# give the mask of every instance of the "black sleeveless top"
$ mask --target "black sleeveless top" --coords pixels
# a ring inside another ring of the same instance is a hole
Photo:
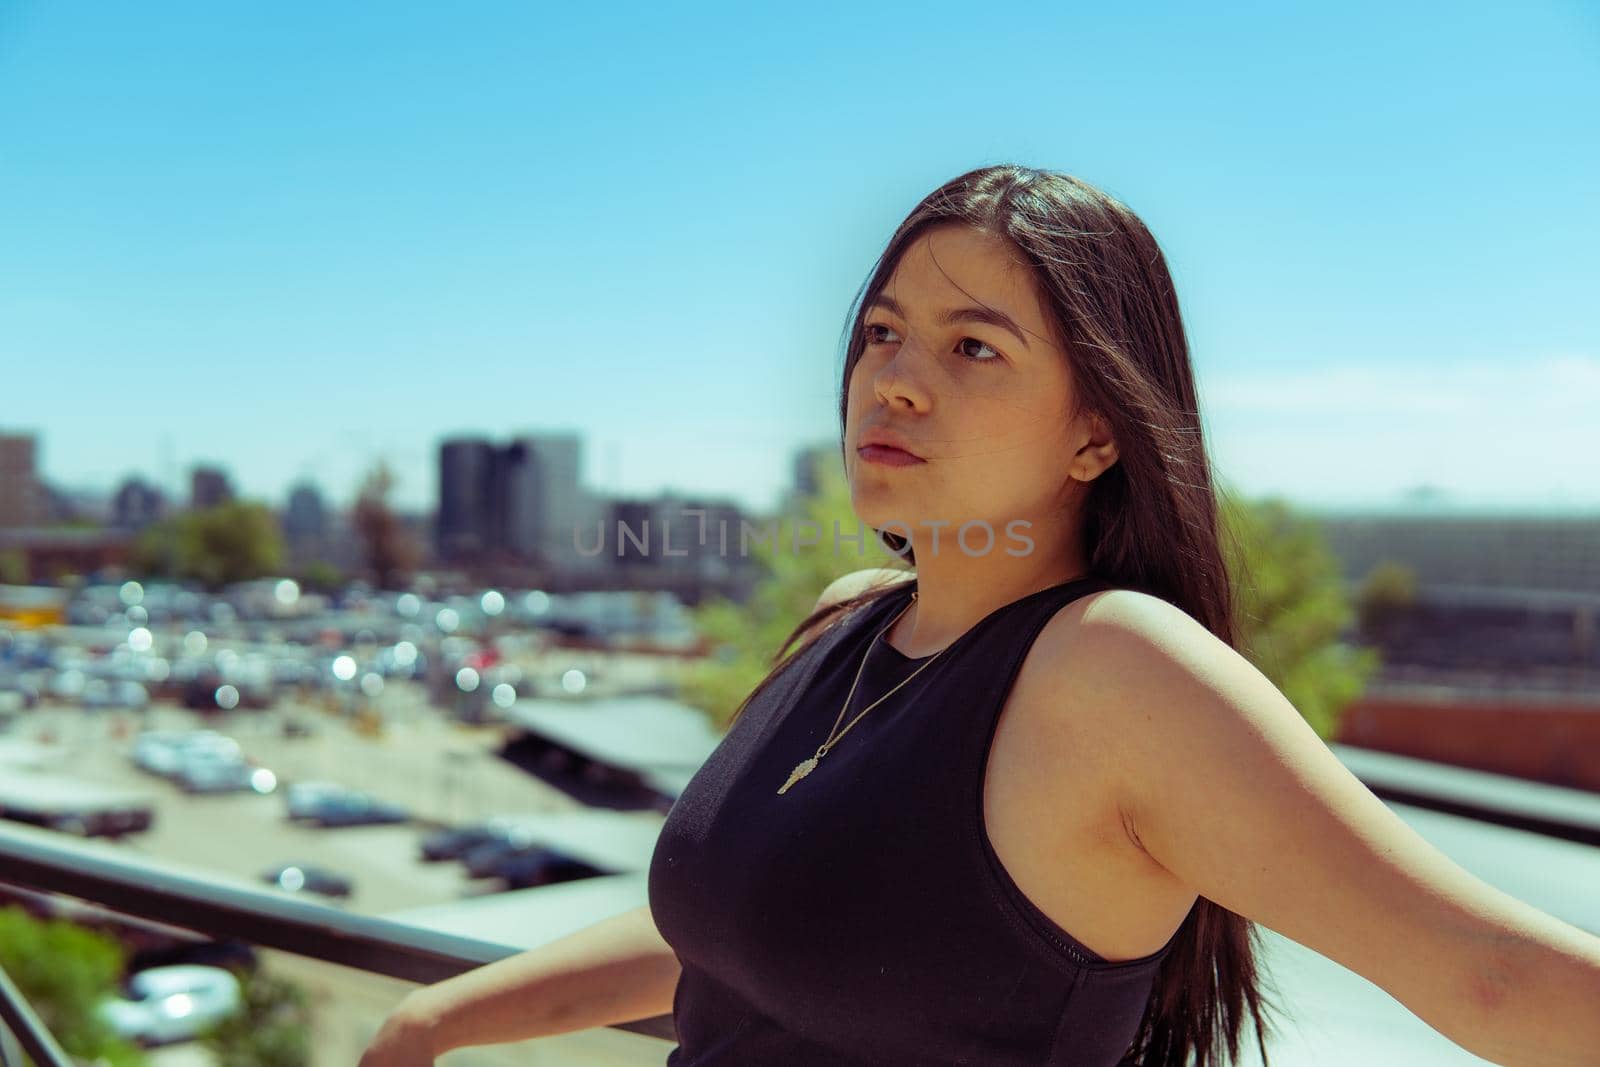
[[[791,771],[828,737],[870,642],[860,684],[840,727],[933,657],[909,658],[876,636],[909,601],[914,580],[839,620],[775,676],[765,692],[750,703],[674,803],[660,834],[647,876],[653,920],[683,967],[672,1007],[678,1042],[667,1067],[943,1067],[947,1065],[1113,1067],[1123,1059],[1149,1000],[1155,971],[1176,938],[1148,957],[1112,963],[1093,953],[1031,902],[1005,871],[983,828],[983,776],[999,713],[1029,647],[1046,622],[1069,601],[1111,585],[1091,575],[1032,593],[993,611],[946,648],[935,662],[858,721],[803,779],[778,796]]]

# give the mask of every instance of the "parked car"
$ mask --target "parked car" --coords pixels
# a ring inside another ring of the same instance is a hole
[[[74,666],[58,670],[49,680],[48,689],[50,696],[62,702],[75,702],[81,699],[89,678],[84,671]]]
[[[423,839],[420,846],[420,858],[426,862],[460,859],[471,850],[480,846],[506,840],[508,830],[492,822],[481,822],[438,831]]]
[[[241,992],[238,980],[229,970],[202,965],[180,964],[135,972],[124,985],[123,996],[105,999],[98,1005],[97,1012],[120,1037],[146,1045],[154,1045],[193,1039],[204,1030],[237,1012],[241,1006]]]
[[[51,645],[36,632],[6,630],[0,629],[0,660],[10,669],[25,671],[53,668]]]
[[[331,781],[310,780],[289,783],[282,792],[285,798],[288,818],[292,820],[308,818],[314,804],[326,797],[341,795],[348,791],[348,787]]]
[[[594,877],[608,873],[589,864],[550,849],[534,848],[506,856],[496,867],[495,876],[503,878],[512,889],[533,887]]]
[[[149,694],[145,687],[137,681],[96,678],[87,681],[81,693],[81,703],[86,708],[108,708],[143,709],[149,706]]]
[[[221,940],[194,939],[193,935],[178,937],[160,932],[164,928],[124,926],[119,932],[120,939],[132,949],[128,964],[130,971],[140,971],[156,967],[180,964],[197,964],[224,968],[237,972],[254,972],[260,964],[259,954],[253,944],[240,938],[229,938]]]
[[[511,857],[539,851],[539,847],[525,840],[516,838],[501,838],[467,849],[460,858],[470,878],[497,877],[502,864]]]
[[[154,820],[154,805],[151,798],[139,792],[103,784],[87,778],[9,766],[0,778],[0,817],[86,837],[103,835],[115,837],[149,829]]]
[[[202,712],[230,711],[236,708],[268,708],[277,698],[269,666],[252,659],[239,661],[230,671],[224,672],[213,663],[193,663],[182,661],[173,669],[174,680],[181,692],[181,701],[185,707]]]
[[[216,696],[224,681],[220,672],[210,666],[202,666],[193,670],[193,674],[186,672],[182,678],[182,702],[185,707],[195,710],[211,711],[220,709]]]
[[[261,873],[262,880],[288,892],[299,893],[303,892],[341,899],[348,898],[354,890],[350,879],[325,867],[295,863],[287,863],[274,866]]]
[[[22,678],[21,674],[0,674],[0,715],[15,714],[34,709],[37,705],[40,698],[40,693],[37,687]]]
[[[160,730],[147,730],[135,736],[131,753],[131,758],[135,766],[144,771],[164,777],[176,772],[177,764],[177,750],[179,739],[189,731]]]
[[[305,820],[324,827],[398,823],[411,821],[409,809],[382,801],[370,794],[354,790],[344,790],[337,793],[323,793],[290,805],[289,818],[293,820]]]
[[[276,788],[277,778],[273,772],[238,756],[206,750],[183,753],[181,768],[177,777],[178,784],[188,793],[223,793],[247,791],[262,794],[271,793]]]
[[[238,757],[241,749],[235,739],[211,730],[153,730],[140,733],[135,739],[132,754],[133,762],[141,769],[161,777],[175,778],[183,772],[186,758],[198,752],[225,757]]]

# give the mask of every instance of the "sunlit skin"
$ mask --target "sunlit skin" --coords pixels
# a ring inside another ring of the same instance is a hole
[[[1087,412],[1069,418],[1076,401],[1070,366],[1027,262],[1009,241],[965,225],[943,225],[930,230],[906,249],[882,294],[888,300],[867,306],[863,327],[867,343],[848,383],[845,452],[854,511],[867,525],[911,535],[920,595],[887,638],[904,654],[921,657],[944,647],[997,607],[1087,572],[1080,530],[1082,501],[1091,480],[1117,461],[1116,447],[1101,419]],[[924,462],[900,467],[870,462],[857,452],[862,433],[872,426],[897,432]],[[975,306],[998,310],[1020,328],[1021,337],[1001,325],[974,321],[942,322],[945,313]],[[994,533],[992,547],[982,525],[969,529],[964,553],[956,538],[958,527],[977,519]]]

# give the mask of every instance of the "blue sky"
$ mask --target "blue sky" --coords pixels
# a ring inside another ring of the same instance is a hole
[[[45,477],[65,486],[109,487],[127,473],[177,480],[197,461],[223,462],[245,494],[276,501],[302,476],[342,500],[379,455],[397,466],[403,503],[432,503],[434,445],[444,433],[575,429],[587,435],[586,483],[604,493],[680,488],[770,505],[800,444],[835,436],[839,333],[849,301],[897,221],[936,184],[978,164],[1011,161],[1069,171],[1128,201],[1161,240],[1178,283],[1219,475],[1246,490],[1320,504],[1385,501],[1421,484],[1488,506],[1599,508],[1600,293],[1600,13],[1581,3],[1303,6],[928,5],[790,8],[586,5],[578,14],[531,4],[69,4],[0,0],[0,428],[38,432]]]

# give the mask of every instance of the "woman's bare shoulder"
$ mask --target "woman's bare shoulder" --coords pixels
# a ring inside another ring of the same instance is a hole
[[[848,600],[873,588],[892,585],[915,578],[915,572],[904,568],[877,567],[854,571],[836,578],[823,589],[816,605],[818,609]]]
[[[1044,692],[1073,694],[1070,703],[1082,727],[1116,729],[1121,718],[1104,712],[1124,705],[1138,693],[1146,693],[1151,677],[1168,674],[1167,667],[1238,655],[1180,607],[1156,596],[1132,589],[1115,588],[1086,594],[1062,606],[1045,624],[1025,656],[1025,668],[1045,679]],[[1063,711],[1061,703],[1052,696],[1047,713],[1055,716]]]
[[[1037,643],[1045,656],[1053,660],[1077,646],[1087,649],[1095,643],[1137,637],[1144,645],[1175,652],[1182,646],[1198,642],[1211,643],[1218,641],[1199,622],[1179,607],[1154,595],[1127,588],[1114,588],[1084,595],[1063,606],[1046,624]]]

